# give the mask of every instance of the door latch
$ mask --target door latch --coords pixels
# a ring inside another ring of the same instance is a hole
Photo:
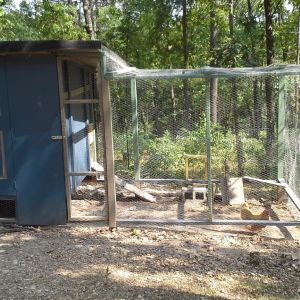
[[[63,140],[64,138],[64,136],[56,135],[58,136],[51,136],[51,140]]]

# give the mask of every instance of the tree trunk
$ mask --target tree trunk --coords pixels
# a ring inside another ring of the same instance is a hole
[[[96,38],[96,34],[95,34],[93,18],[92,9],[92,0],[82,0],[83,5],[84,19],[85,17],[86,30],[92,40],[95,40]]]
[[[258,79],[255,77],[253,80],[253,128],[252,133],[253,131],[253,137],[258,138],[259,138],[259,134],[261,130],[262,124],[261,108],[261,104],[259,94]],[[255,48],[256,42],[253,35],[253,31],[255,30],[256,25],[255,18],[253,14],[253,10],[251,0],[247,0],[248,18],[248,27],[249,33],[251,40],[251,46],[250,53],[249,57],[250,65],[254,67],[258,65],[256,52]]]
[[[236,141],[237,158],[238,166],[238,176],[241,176],[240,177],[244,175],[244,155],[243,146],[240,135],[240,130],[239,119],[238,108],[237,85],[237,78],[233,78],[229,81],[231,81],[231,100],[233,111],[234,129]],[[233,45],[234,41],[234,0],[229,0],[230,13],[229,14],[229,22],[230,34],[231,42]],[[234,58],[233,56],[231,64],[231,67],[235,68]]]
[[[187,1],[183,0],[182,5],[183,12],[182,19],[182,32],[183,54],[183,67],[184,69],[188,68],[189,51],[188,46],[188,34],[187,13]],[[188,80],[187,79],[183,79],[183,98],[184,108],[183,106],[184,112],[184,121],[185,127],[189,129],[191,124],[190,119],[190,113],[191,109],[190,105],[189,88]]]
[[[260,97],[259,88],[259,83],[257,78],[255,77],[253,80],[253,96],[254,116],[254,125],[253,136],[258,139],[259,138],[259,134],[261,130],[262,126],[262,113]]]
[[[275,130],[275,107],[273,99],[273,90],[272,77],[270,76],[265,78],[265,90],[267,114],[267,131],[266,154],[267,160],[265,164],[265,169],[264,174],[266,178],[271,176],[271,172],[272,160],[274,157],[274,152]],[[267,65],[273,64],[274,60],[274,43],[272,15],[272,0],[264,0],[265,22],[266,46],[266,51]]]
[[[210,64],[212,67],[216,67],[217,65],[215,57],[215,52],[218,42],[218,30],[215,19],[215,14],[214,7],[212,7],[210,13],[210,50],[212,54],[212,59]],[[210,81],[210,88],[211,110],[211,122],[213,123],[217,123],[218,119],[218,79],[216,78],[211,78]],[[212,3],[212,6],[215,6],[215,3]]]
[[[297,52],[296,63],[299,64],[299,59],[300,53],[299,55],[300,49],[300,4],[298,7],[298,21],[297,36]]]

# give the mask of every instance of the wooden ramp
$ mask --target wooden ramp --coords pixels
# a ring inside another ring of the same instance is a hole
[[[156,198],[147,192],[144,191],[140,189],[134,185],[121,178],[116,175],[115,176],[115,180],[116,184],[125,189],[133,193],[140,198],[146,201],[151,202],[156,202]],[[91,166],[93,170],[94,170],[97,172],[102,172],[104,171],[104,167],[97,162],[92,162]]]

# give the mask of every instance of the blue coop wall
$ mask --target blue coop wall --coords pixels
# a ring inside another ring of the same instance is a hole
[[[90,117],[90,112],[89,105],[81,104],[67,105],[66,112],[67,130],[69,153],[69,170],[72,172],[85,172],[90,170],[90,158],[88,134],[88,129]],[[70,100],[83,99],[87,97],[88,89],[86,82],[85,71],[82,67],[70,62],[64,62],[64,83],[66,99]],[[82,182],[85,177],[83,176],[71,176],[71,188],[72,192],[76,192],[76,187]]]
[[[15,199],[16,194],[15,183],[13,160],[13,145],[10,106],[7,91],[4,87],[6,87],[7,83],[5,69],[5,58],[0,56],[0,87],[1,85],[0,94],[0,199]]]
[[[39,225],[64,224],[67,219],[65,182],[64,177],[63,157],[62,140],[52,140],[51,136],[61,135],[61,129],[59,95],[57,78],[56,57],[50,56],[7,56],[6,61],[7,92],[9,100],[13,138],[13,153],[14,177],[17,194],[16,209],[18,223],[28,225]]]

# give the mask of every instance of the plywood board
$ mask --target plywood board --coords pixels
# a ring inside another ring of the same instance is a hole
[[[242,177],[231,177],[233,178],[229,178],[227,184],[228,190],[229,204],[232,205],[239,205],[245,203],[244,190],[243,185],[243,181]]]

